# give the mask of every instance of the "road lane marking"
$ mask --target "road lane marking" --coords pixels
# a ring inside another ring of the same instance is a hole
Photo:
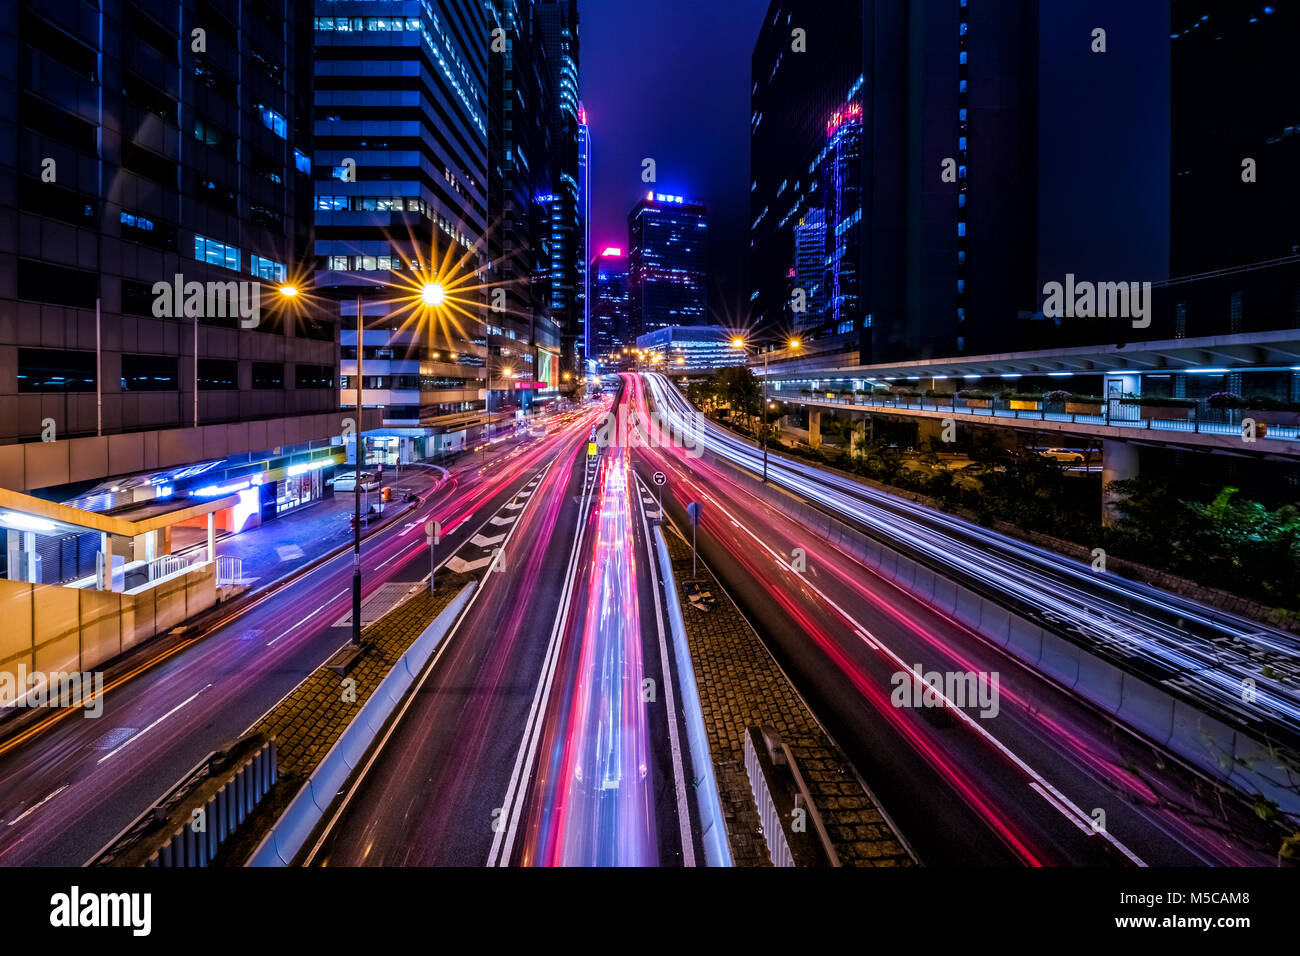
[[[596,483],[584,474],[584,502],[579,506],[578,522],[560,600],[539,679],[511,775],[502,809],[509,826],[496,831],[488,858],[488,866],[508,865],[524,801],[522,795],[525,780],[530,778],[543,723],[541,716],[549,700],[559,656],[561,631],[572,599],[576,577],[576,566],[589,522],[588,518]]]
[[[409,691],[396,716],[391,720],[383,737],[374,747],[368,760],[359,772],[355,774],[350,787],[321,833],[320,837],[304,859],[303,866],[311,866],[315,859],[366,780],[370,771],[435,669],[445,651],[453,643],[452,639],[470,612],[478,598],[487,589],[485,580],[476,589],[439,644],[432,660],[426,665],[414,687]],[[555,456],[532,480],[532,485],[540,482],[550,471],[559,456]],[[466,523],[476,510],[469,512],[456,522],[453,528]],[[489,524],[485,521],[475,531],[480,534]],[[445,559],[438,569],[447,566],[450,559]],[[507,538],[507,545],[514,532],[513,528]],[[444,535],[450,534],[450,530],[445,530]],[[256,720],[249,730],[257,725]],[[294,691],[290,690],[285,699]]]
[[[185,700],[115,748],[97,761],[97,765],[102,763],[112,757],[123,749],[193,701],[205,691],[214,685],[210,683]]]
[[[1000,740],[936,688],[934,693],[946,703],[954,715],[1022,771],[1065,805],[1077,809],[1073,803],[1044,777]],[[857,636],[874,641],[879,651],[896,664],[901,671],[910,671],[912,667],[816,585],[801,577],[800,581],[846,621]],[[782,557],[747,527],[739,523],[734,515],[725,506],[715,500],[715,504],[723,514],[762,549],[778,560]],[[1137,866],[1146,867],[1146,863],[1106,830],[1096,831],[1089,827],[1089,835],[1100,835]],[[698,489],[699,485],[684,475],[674,462],[673,467],[681,475],[684,484],[693,484]]]
[[[68,788],[67,784],[59,787],[54,791],[38,802],[34,804],[21,814],[6,824],[10,827],[15,825]]]
[[[677,811],[683,854],[683,865],[689,867],[696,866],[694,847],[682,752],[678,731],[674,688],[668,653],[661,600],[676,599],[676,595],[668,596],[666,587],[661,595],[656,555],[652,554],[653,546],[644,504],[654,503],[643,498],[642,523],[645,543],[648,554],[647,563],[651,574],[652,588],[655,595],[655,613],[664,686],[677,805]],[[637,483],[644,484],[634,472]]]

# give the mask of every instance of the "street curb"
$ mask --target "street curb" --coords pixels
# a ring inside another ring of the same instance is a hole
[[[244,865],[251,867],[289,867],[351,776],[364,759],[374,740],[403,699],[462,611],[477,587],[477,583],[469,583],[461,590],[397,661],[264,837]]]

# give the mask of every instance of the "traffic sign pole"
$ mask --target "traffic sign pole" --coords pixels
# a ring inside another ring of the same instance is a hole
[[[687,507],[687,513],[692,525],[692,557],[693,567],[692,578],[697,577],[697,550],[696,543],[698,526],[702,512],[702,505],[697,502],[690,502]]]
[[[435,546],[440,542],[441,526],[440,522],[430,519],[425,525],[426,539],[429,545],[430,561],[430,592],[431,596],[436,593],[435,579],[436,571],[436,561]]]

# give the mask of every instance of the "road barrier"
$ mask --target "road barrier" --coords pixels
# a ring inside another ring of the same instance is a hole
[[[478,582],[471,582],[462,589],[397,661],[307,780],[284,812],[259,844],[245,865],[275,867],[290,866],[363,759],[376,737],[405,697],[472,596]]]
[[[692,768],[695,773],[695,785],[706,863],[712,867],[729,867],[733,865],[721,804],[689,647],[670,558],[661,525],[655,525],[654,532],[656,553],[664,586],[677,673]]]
[[[839,866],[840,862],[796,761],[786,744],[774,731],[750,726],[746,731],[744,742],[744,762],[771,860],[775,867],[813,866],[822,865]],[[811,821],[812,831],[806,827]]]
[[[276,741],[259,735],[242,739],[227,751],[211,753],[150,809],[136,819],[91,860],[90,865],[120,867],[206,867],[227,838],[245,821],[278,780]]]

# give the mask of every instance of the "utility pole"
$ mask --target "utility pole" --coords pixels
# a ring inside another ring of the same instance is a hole
[[[364,317],[363,292],[358,290],[356,300],[356,365],[355,369],[356,385],[356,425],[354,433],[355,482],[354,487],[354,538],[352,592],[352,644],[359,647],[361,643],[361,614],[362,592],[361,561],[361,508],[363,453],[362,418],[362,368]]]

